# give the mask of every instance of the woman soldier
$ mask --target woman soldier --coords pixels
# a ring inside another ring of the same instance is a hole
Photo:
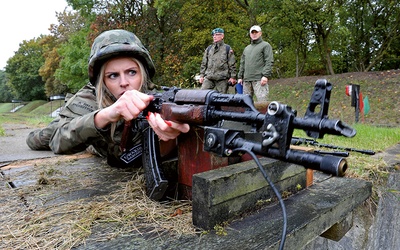
[[[149,53],[138,38],[133,33],[123,30],[109,30],[101,34],[95,39],[91,49],[88,68],[90,82],[67,101],[58,118],[51,122],[46,128],[33,131],[28,135],[27,144],[32,150],[46,150],[50,149],[57,154],[69,154],[82,151],[90,146],[97,154],[106,157],[109,165],[118,167],[133,166],[141,166],[141,141],[143,136],[141,123],[137,116],[152,102],[153,96],[147,95],[151,79],[155,73],[155,68]],[[176,144],[176,138],[179,134],[188,132],[190,128],[188,124],[182,124],[164,120],[156,113],[145,114],[148,123],[157,135],[160,141],[161,154],[167,154]],[[130,124],[130,134],[123,133],[125,124]]]

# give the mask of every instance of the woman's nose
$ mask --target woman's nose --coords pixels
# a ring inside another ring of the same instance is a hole
[[[121,75],[120,80],[120,85],[121,87],[125,87],[129,85],[129,83],[128,79],[125,75]]]

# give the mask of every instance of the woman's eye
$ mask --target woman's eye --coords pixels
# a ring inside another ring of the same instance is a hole
[[[133,76],[137,74],[137,71],[135,70],[131,70],[130,69],[129,74]]]
[[[114,73],[110,74],[108,76],[109,79],[115,79],[118,75]]]

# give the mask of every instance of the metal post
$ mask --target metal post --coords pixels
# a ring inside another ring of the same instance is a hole
[[[360,95],[360,85],[352,84],[352,92],[351,96],[352,100],[352,106],[355,107],[355,122],[358,123],[359,119],[360,109],[359,111]]]

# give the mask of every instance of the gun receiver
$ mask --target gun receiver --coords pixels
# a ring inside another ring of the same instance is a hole
[[[187,90],[174,87],[169,88],[163,87],[164,92],[155,93],[153,100],[145,111],[160,113],[163,118],[167,120],[201,126],[205,126],[204,145],[204,150],[215,153],[221,156],[227,156],[241,151],[250,150],[257,154],[301,165],[308,168],[322,171],[337,176],[343,176],[347,168],[347,163],[345,159],[337,156],[306,152],[299,150],[290,149],[294,129],[303,129],[310,137],[321,138],[326,134],[330,134],[351,137],[356,136],[356,131],[342,121],[328,119],[327,115],[332,85],[325,80],[317,80],[306,115],[302,118],[296,116],[296,112],[290,106],[274,101],[268,104],[266,114],[261,113],[256,109],[250,96],[241,94],[223,94],[213,90]],[[225,121],[241,122],[251,127],[250,133],[244,131],[224,128],[221,124]],[[315,108],[321,104],[320,112],[315,114]]]

